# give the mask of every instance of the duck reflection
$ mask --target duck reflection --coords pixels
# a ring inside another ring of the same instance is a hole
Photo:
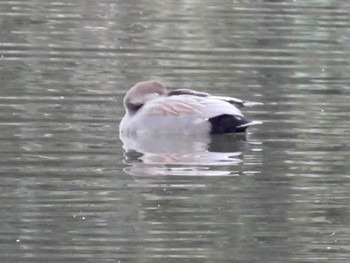
[[[206,136],[189,137],[177,136],[160,136],[152,137],[144,136],[140,137],[120,134],[120,138],[123,143],[125,161],[124,162],[130,166],[124,169],[126,173],[133,175],[228,175],[233,175],[234,173],[232,166],[242,163],[242,154],[250,149],[251,145],[246,141],[246,134],[230,134]]]

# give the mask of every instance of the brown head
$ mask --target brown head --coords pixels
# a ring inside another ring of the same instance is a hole
[[[167,91],[165,87],[162,83],[155,81],[144,81],[138,83],[131,88],[127,93],[124,98],[124,107],[126,108],[127,112],[131,113],[135,112],[143,106],[146,102],[155,98],[162,95],[165,95]]]

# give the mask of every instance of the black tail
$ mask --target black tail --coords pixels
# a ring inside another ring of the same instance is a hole
[[[211,134],[217,134],[234,133],[238,133],[245,132],[246,130],[250,125],[251,124],[255,124],[254,122],[245,118],[244,117],[231,115],[223,114],[224,115],[217,116],[209,119],[209,121],[211,125]]]

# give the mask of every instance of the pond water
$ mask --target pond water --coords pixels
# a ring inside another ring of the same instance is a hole
[[[19,0],[0,2],[0,148],[0,250],[1,262],[338,262],[350,262],[350,166],[349,161],[350,39],[349,2],[325,0],[265,1],[201,1],[181,0],[124,1],[118,0],[84,1]],[[171,88],[190,88],[216,94],[233,96],[262,104],[242,109],[246,116],[264,123],[250,129],[246,136],[216,136],[207,140],[195,138],[154,138],[141,142],[122,142],[118,133],[118,125],[124,114],[122,100],[125,93],[137,81],[157,78]]]

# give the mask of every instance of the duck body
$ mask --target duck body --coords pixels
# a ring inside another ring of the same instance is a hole
[[[207,93],[195,91],[187,89],[180,89],[168,91],[162,83],[155,81],[145,81],[138,83],[129,90],[124,99],[124,105],[126,113],[120,124],[120,133],[124,135],[155,135],[159,134],[190,135],[201,135],[231,133],[244,132],[249,126],[259,123],[246,119],[238,108],[244,106],[245,102],[235,98],[220,96],[212,96]]]

